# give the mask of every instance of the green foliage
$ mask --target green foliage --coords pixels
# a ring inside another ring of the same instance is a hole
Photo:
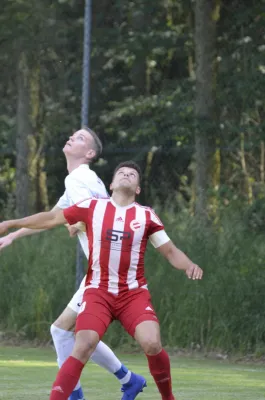
[[[248,224],[251,230],[262,233],[264,233],[265,229],[265,204],[263,196],[262,198],[257,199],[249,208],[246,213],[246,221]]]
[[[57,230],[39,234],[34,237],[22,239],[14,244],[1,255],[1,288],[2,294],[0,298],[1,322],[5,330],[18,332],[23,335],[31,339],[36,337],[40,339],[47,338],[49,333],[49,324],[55,316],[63,310],[74,291],[75,273],[75,241],[70,242],[66,230]]]
[[[192,197],[193,164],[195,123],[193,106],[195,95],[194,24],[194,2],[178,0],[148,3],[138,0],[127,2],[105,0],[101,3],[93,2],[92,16],[93,22],[92,31],[90,125],[99,132],[104,143],[105,166],[98,168],[102,178],[109,184],[111,170],[118,161],[134,157],[146,171],[145,201],[150,203],[154,197],[164,205],[181,193],[188,202]],[[62,193],[65,170],[61,148],[68,135],[79,126],[82,83],[83,4],[71,1],[14,1],[4,0],[0,19],[2,52],[0,58],[3,71],[0,80],[1,97],[0,136],[0,209],[5,212],[7,197],[5,191],[12,197],[16,186],[10,184],[10,175],[2,165],[14,170],[15,156],[15,122],[17,91],[16,82],[16,65],[20,52],[26,52],[32,65],[38,64],[40,71],[40,107],[37,121],[45,140],[44,152],[46,160],[50,204],[54,203]],[[215,133],[221,151],[220,180],[216,194],[221,197],[228,192],[244,201],[249,201],[246,184],[246,171],[251,187],[261,183],[262,156],[261,143],[264,139],[264,93],[262,86],[264,71],[264,48],[262,30],[264,23],[263,2],[223,1],[217,28],[216,91],[216,111],[213,126],[220,126],[220,131]],[[200,127],[202,131],[207,128],[202,121]],[[171,193],[171,198],[167,199],[164,193]],[[150,150],[154,153],[150,162]],[[159,188],[162,179],[164,189]],[[252,200],[258,197],[254,191]],[[243,133],[244,137],[243,148],[241,137]],[[222,200],[231,201],[224,196]],[[243,161],[242,147],[245,152]],[[245,160],[246,170],[242,165]]]
[[[234,210],[222,214],[220,225],[215,228],[204,226],[185,212],[175,216],[169,210],[163,217],[170,236],[177,246],[182,249],[197,263],[204,269],[204,277],[202,282],[189,281],[183,273],[175,270],[150,247],[146,256],[146,272],[153,301],[161,323],[161,329],[164,344],[173,347],[199,349],[220,349],[224,351],[245,353],[259,351],[264,347],[265,316],[264,307],[264,287],[265,283],[264,266],[265,253],[262,236],[249,230],[241,213]],[[49,339],[49,324],[56,318],[66,305],[74,292],[75,241],[69,239],[66,232],[59,230],[23,239],[1,254],[0,287],[1,295],[0,299],[1,323],[4,330],[19,332],[30,338]],[[105,339],[114,347],[127,348],[135,345],[118,323],[113,323]]]

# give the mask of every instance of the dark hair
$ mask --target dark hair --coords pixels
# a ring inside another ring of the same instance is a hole
[[[86,130],[91,136],[93,140],[93,149],[95,152],[96,153],[94,157],[89,161],[92,162],[96,162],[99,158],[102,152],[103,147],[102,144],[102,143],[98,136],[94,131],[89,128],[85,126],[83,126],[82,129]]]
[[[131,160],[122,162],[115,168],[113,176],[115,176],[116,172],[120,169],[124,167],[131,168],[137,171],[137,172],[139,176],[139,183],[141,183],[142,177],[142,172],[140,166],[135,162]]]

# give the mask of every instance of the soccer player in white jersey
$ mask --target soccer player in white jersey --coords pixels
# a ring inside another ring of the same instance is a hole
[[[96,173],[89,168],[89,164],[99,156],[102,150],[102,143],[94,132],[87,128],[75,132],[68,140],[63,149],[66,158],[69,175],[65,178],[65,192],[56,205],[52,210],[59,210],[64,209],[87,197],[109,197],[104,184],[96,174]],[[73,329],[75,325],[75,321],[81,304],[84,290],[84,279],[80,287],[58,319],[51,326],[51,332],[54,344],[57,354],[57,360],[60,368],[72,352],[74,345],[74,334]],[[112,373],[120,380],[122,387],[123,395],[122,399],[127,400],[135,399],[146,383],[144,378],[131,372],[122,364],[109,347],[102,342],[100,342],[92,356],[92,360]],[[21,229],[4,237],[0,238],[0,250],[9,245],[17,238],[36,233],[39,230]],[[83,250],[88,259],[88,243],[86,233],[78,229],[78,225],[69,229],[71,235],[77,234]],[[84,395],[79,381],[70,397],[70,400],[82,400]]]
[[[181,250],[177,249],[166,233],[162,223],[151,208],[141,206],[135,202],[135,196],[140,193],[140,181],[141,173],[138,165],[133,162],[126,162],[120,164],[115,170],[111,187],[112,197],[108,199],[89,199],[79,203],[67,209],[41,213],[22,219],[3,222],[0,226],[0,232],[12,228],[20,227],[43,228],[49,229],[68,222],[71,226],[80,220],[86,224],[86,232],[89,239],[89,257],[88,264],[89,268],[85,283],[86,289],[76,323],[76,337],[75,346],[71,355],[66,361],[58,373],[50,395],[50,400],[66,400],[79,378],[83,368],[110,324],[115,319],[119,320],[130,335],[132,335],[141,346],[147,357],[150,371],[160,392],[162,400],[175,400],[172,390],[169,356],[161,345],[159,322],[153,307],[144,274],[144,256],[148,239],[152,244],[176,269],[183,270],[189,279],[201,279],[203,274],[201,268],[190,260]]]

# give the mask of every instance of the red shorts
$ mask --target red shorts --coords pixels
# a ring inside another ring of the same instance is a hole
[[[139,288],[118,295],[114,295],[101,289],[87,289],[84,294],[82,303],[76,322],[76,332],[83,330],[92,330],[97,332],[100,338],[102,337],[113,320],[119,320],[127,332],[134,337],[136,326],[143,321],[158,321],[157,317],[152,304],[150,294],[148,290]]]

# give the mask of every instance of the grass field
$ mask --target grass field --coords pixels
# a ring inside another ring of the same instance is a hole
[[[265,366],[243,365],[234,364],[224,361],[212,361],[172,357],[172,371],[174,390],[178,400],[265,400]],[[22,348],[0,347],[0,399],[11,400],[47,400],[49,396],[49,391],[57,370],[53,349],[28,349]],[[94,364],[90,363],[85,369],[82,378],[82,382],[87,400],[118,400],[122,397],[119,391],[119,383],[109,374]],[[120,354],[121,359],[133,370],[146,376],[148,385],[144,393],[138,396],[139,400],[159,400],[160,397],[149,373],[145,358],[140,355],[134,355]]]

